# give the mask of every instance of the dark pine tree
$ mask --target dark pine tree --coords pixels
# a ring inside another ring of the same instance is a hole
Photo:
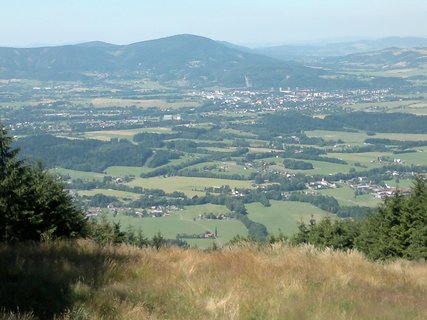
[[[5,128],[0,125],[0,241],[15,241],[30,240],[39,241],[47,238],[52,239],[56,238],[71,237],[82,235],[85,229],[85,222],[83,212],[74,206],[71,198],[57,178],[51,175],[40,166],[31,166],[17,159],[18,150],[11,148],[12,139]]]

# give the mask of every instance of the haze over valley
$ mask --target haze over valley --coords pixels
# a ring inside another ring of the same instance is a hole
[[[416,0],[404,5],[397,1],[299,2],[198,2],[194,1],[150,3],[125,0],[123,5],[97,1],[65,3],[48,0],[38,5],[24,0],[22,13],[13,3],[5,5],[16,17],[0,13],[0,28],[9,30],[0,36],[0,135],[0,278],[5,285],[0,290],[0,318],[10,319],[311,319],[423,319],[427,306],[422,297],[426,295],[427,215],[427,41],[424,2]],[[24,45],[30,43],[47,43],[51,45]]]

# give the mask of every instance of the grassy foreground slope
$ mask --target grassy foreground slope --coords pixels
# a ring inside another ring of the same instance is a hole
[[[4,312],[2,319],[32,319],[36,317],[48,319],[56,315],[56,319],[426,319],[427,308],[427,266],[425,262],[410,262],[401,260],[387,263],[370,262],[357,252],[319,251],[310,246],[296,247],[280,244],[260,246],[249,244],[242,244],[221,250],[209,252],[191,249],[163,248],[158,251],[151,249],[139,249],[129,246],[106,247],[102,248],[90,242],[80,241],[71,243],[63,242],[8,246],[0,245],[0,302]],[[8,316],[10,310],[19,308],[19,317]],[[32,308],[34,315],[27,315]]]

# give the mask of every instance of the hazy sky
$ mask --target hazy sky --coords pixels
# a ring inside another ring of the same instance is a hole
[[[376,38],[390,36],[427,36],[427,0],[188,0],[0,0],[0,46],[21,46],[71,43],[98,40],[119,44],[124,44],[182,33],[189,33],[246,45],[263,45],[324,40],[359,38]]]

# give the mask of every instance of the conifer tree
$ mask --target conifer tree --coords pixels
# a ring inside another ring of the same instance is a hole
[[[0,241],[10,241],[33,240],[37,241],[48,238],[71,237],[81,235],[84,229],[85,222],[83,213],[73,205],[71,197],[63,188],[62,184],[40,166],[30,166],[17,159],[18,150],[12,148],[12,139],[5,128],[0,125]]]
[[[313,220],[308,224],[300,224],[297,232],[291,240],[295,243],[310,243],[318,247],[329,247],[337,249],[350,249],[355,248],[365,253],[369,258],[379,259],[403,258],[412,260],[427,259],[427,183],[424,177],[418,177],[415,182],[410,196],[406,197],[398,192],[385,200],[384,204],[379,207],[377,212],[371,214],[359,221],[347,220],[331,222],[328,218],[318,223]]]

